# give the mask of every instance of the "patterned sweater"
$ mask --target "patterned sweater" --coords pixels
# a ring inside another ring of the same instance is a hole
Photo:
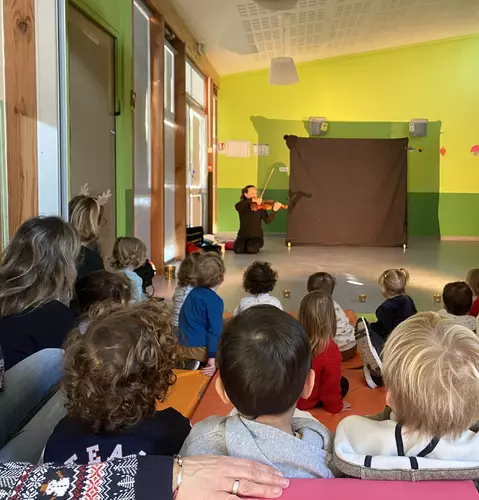
[[[171,500],[173,496],[172,491],[172,482],[173,458],[150,456],[141,457],[133,456],[122,459],[88,466],[58,466],[49,464],[38,466],[21,463],[8,463],[0,464],[0,498],[11,500],[54,500],[58,499],[67,500],[119,500],[142,499]]]

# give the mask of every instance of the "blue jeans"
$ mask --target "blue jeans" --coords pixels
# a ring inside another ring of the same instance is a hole
[[[0,395],[0,462],[13,461],[20,461],[34,463],[38,462],[44,447],[55,426],[65,414],[63,406],[63,395],[56,392],[56,387],[63,375],[63,351],[59,349],[46,349],[36,353],[20,362],[5,373],[5,389]]]

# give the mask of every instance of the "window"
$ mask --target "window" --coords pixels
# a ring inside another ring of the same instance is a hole
[[[165,156],[164,171],[164,261],[167,262],[175,258],[176,251],[175,224],[175,117],[174,94],[174,86],[175,54],[173,50],[170,46],[165,44],[165,79],[164,90],[165,100],[164,129],[164,152]]]
[[[174,75],[174,66],[175,54],[173,50],[169,45],[165,45],[165,84],[164,88],[165,110],[165,120],[168,120],[174,124],[175,103],[174,84],[175,84]]]
[[[150,42],[149,13],[141,1],[134,1],[134,89],[136,96],[134,128],[134,159],[135,163],[134,174],[134,226],[135,236],[141,239],[146,244],[149,256],[151,253],[151,133],[150,129],[151,117],[150,103],[151,99],[150,76]]]
[[[205,106],[205,82],[204,78],[198,70],[188,61],[186,63],[186,91],[190,98],[203,107]]]

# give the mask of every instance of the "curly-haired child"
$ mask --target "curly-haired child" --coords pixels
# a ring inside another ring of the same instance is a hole
[[[201,363],[206,364],[202,371],[204,375],[213,376],[216,370],[216,354],[219,340],[223,326],[224,302],[216,292],[217,288],[223,283],[225,270],[224,262],[220,256],[213,252],[207,252],[198,256],[195,267],[195,273],[196,287],[190,291],[181,309],[179,319],[179,332],[180,354],[186,368],[197,369]],[[195,363],[192,367],[191,362]]]
[[[131,280],[133,289],[133,299],[136,303],[148,299],[143,291],[143,282],[139,275],[134,271],[146,262],[147,254],[147,250],[146,246],[140,239],[132,237],[121,237],[116,240],[111,260],[111,264],[114,269],[123,273]]]
[[[91,464],[135,454],[172,456],[178,453],[190,430],[189,421],[173,408],[156,412],[156,402],[164,400],[168,390],[175,382],[174,368],[177,350],[176,339],[170,328],[170,311],[164,302],[153,300],[128,307],[113,303],[109,309],[103,304],[98,317],[92,312],[92,319],[84,335],[77,330],[72,332],[65,347],[65,373],[63,385],[67,400],[67,416],[59,422],[47,444],[44,456],[45,462]]]
[[[278,278],[278,274],[276,270],[272,269],[271,263],[256,261],[248,267],[243,276],[243,286],[245,291],[251,295],[243,298],[240,303],[236,308],[234,312],[234,316],[251,307],[258,305],[271,305],[283,310],[281,302],[275,297],[270,294],[274,289]]]

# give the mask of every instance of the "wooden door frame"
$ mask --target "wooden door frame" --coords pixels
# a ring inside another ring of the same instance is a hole
[[[153,10],[147,1],[146,5],[154,12],[150,18],[150,91],[151,95],[150,106],[151,146],[151,200],[150,221],[151,243],[151,259],[155,263],[158,274],[162,274],[164,269],[164,245],[165,239],[164,232],[165,198],[164,194],[165,162],[164,137],[164,94],[165,72],[165,21],[164,16]]]
[[[5,112],[7,152],[8,232],[12,237],[21,224],[38,213],[38,160],[37,137],[37,110],[35,9],[34,0],[4,0],[3,7],[5,80]]]

